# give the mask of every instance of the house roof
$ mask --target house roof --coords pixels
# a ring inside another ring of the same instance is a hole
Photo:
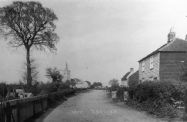
[[[163,45],[159,48],[146,56],[140,60],[138,61],[140,62],[145,59],[159,52],[186,52],[187,50],[187,41],[177,38],[174,38],[173,41],[167,43]]]
[[[124,81],[122,80],[127,80],[127,77],[130,73],[131,72],[127,72],[123,77],[121,80]]]
[[[88,85],[88,82],[84,81],[80,81],[82,82],[78,82],[75,84],[82,84],[87,83]]]
[[[138,82],[139,76],[139,70],[136,71],[136,72],[132,74],[129,78],[129,82],[131,82],[133,80],[137,80]]]
[[[81,82],[81,80],[77,78],[72,78],[74,79],[70,79],[76,81],[77,82]]]
[[[130,87],[134,87],[134,86],[138,85],[139,81],[139,70],[136,71],[136,72],[132,74],[129,78],[128,84]]]

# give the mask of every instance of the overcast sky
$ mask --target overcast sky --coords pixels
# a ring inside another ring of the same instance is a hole
[[[32,51],[31,57],[36,59],[40,73],[40,80],[45,82],[48,80],[45,76],[45,68],[50,67],[56,67],[62,70],[65,68],[66,61],[71,71],[71,78],[79,78],[84,80],[88,80],[92,82],[101,82],[105,85],[108,85],[108,80],[115,78],[120,81],[124,74],[132,68],[138,71],[138,60],[139,60],[159,47],[167,42],[167,35],[171,27],[174,27],[177,37],[184,39],[187,32],[187,0],[39,0],[44,6],[52,9],[58,17],[58,21],[55,22],[57,26],[56,31],[60,38],[60,42],[56,45],[58,50],[55,55],[49,52]],[[7,41],[0,39],[0,81],[4,81],[9,83],[18,82],[21,77],[23,64],[26,59],[24,47],[16,50],[7,45]],[[10,4],[13,1],[7,0],[0,0],[0,7]]]

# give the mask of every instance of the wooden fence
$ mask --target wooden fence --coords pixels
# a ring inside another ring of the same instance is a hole
[[[20,99],[12,100],[0,103],[0,122],[22,122],[35,115],[40,112],[45,111],[43,110],[47,109],[48,103],[48,95],[41,95],[43,96],[39,96],[31,98]]]
[[[37,96],[35,97],[22,99],[18,99],[6,101],[4,102],[0,101],[0,122],[23,122],[26,120],[47,109],[48,105],[49,102],[55,100],[60,100],[64,99],[64,95],[65,97],[69,97],[76,94],[74,93],[76,92],[80,92],[88,90],[86,89],[73,89],[71,90],[67,90],[50,93],[46,95]]]

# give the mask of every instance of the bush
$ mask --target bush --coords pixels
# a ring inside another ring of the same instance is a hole
[[[140,84],[137,87],[137,88],[129,90],[131,95],[133,96],[134,100],[135,100],[141,103],[141,102],[149,100],[151,100],[158,103],[156,104],[158,105],[168,103],[172,103],[172,99],[177,100],[183,100],[184,92],[184,90],[178,88],[182,88],[176,83],[174,84],[173,82],[165,81],[151,82],[153,81],[147,81]]]
[[[129,88],[127,87],[120,87],[117,89],[116,96],[117,94],[117,99],[122,100],[120,101],[124,101],[124,91],[128,91]]]
[[[46,94],[58,91],[58,86],[54,83],[49,83],[45,84],[41,86],[42,88],[42,90],[40,94]]]
[[[60,90],[67,89],[71,88],[70,87],[68,84],[64,83],[62,83],[59,87]]]
[[[177,116],[177,109],[175,105],[175,102],[178,101],[184,101],[184,92],[187,85],[186,84],[186,83],[179,81],[147,81],[140,84],[135,88],[130,88],[129,91],[129,96],[130,100],[127,103],[128,105],[148,111],[148,113],[153,114],[155,114],[159,116],[168,116],[172,118]]]
[[[25,90],[25,92],[27,92],[31,93],[35,96],[36,96],[41,93],[41,92],[43,88],[44,87],[38,86],[29,86],[29,88],[26,84],[25,86],[23,86]]]
[[[68,89],[70,90],[65,90],[54,92],[48,94],[48,100],[49,104],[53,104],[58,102],[62,100],[66,100],[65,96],[66,97],[68,97],[72,95],[75,95],[75,90],[73,89]]]

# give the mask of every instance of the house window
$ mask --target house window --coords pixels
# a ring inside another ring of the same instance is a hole
[[[158,80],[156,76],[153,80],[156,81]]]
[[[140,83],[143,81],[139,80],[139,84]]]
[[[153,57],[150,57],[150,69],[153,69]]]
[[[149,80],[152,81],[153,81],[153,77],[150,77]]]
[[[142,62],[142,72],[144,72],[145,68],[145,64],[146,63]]]
[[[142,78],[141,82],[144,82],[144,78]]]

